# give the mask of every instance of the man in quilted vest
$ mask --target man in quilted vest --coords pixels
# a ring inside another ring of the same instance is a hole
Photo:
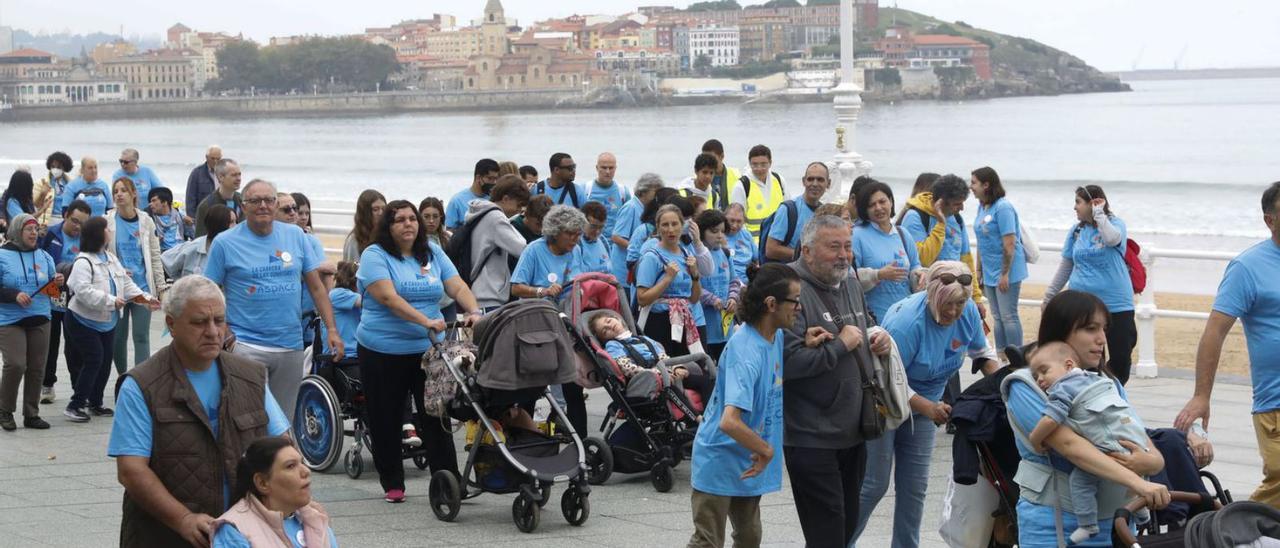
[[[225,300],[218,286],[201,276],[186,276],[173,285],[164,303],[165,320],[174,341],[122,376],[117,389],[117,407],[107,453],[116,459],[119,480],[125,489],[120,542],[121,547],[182,546],[209,546],[214,518],[227,509],[239,457],[251,442],[265,436],[286,435],[289,423],[267,387],[265,366],[221,350],[227,332]]]

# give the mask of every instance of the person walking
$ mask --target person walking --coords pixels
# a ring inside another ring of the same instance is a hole
[[[110,248],[141,291],[162,298],[167,285],[161,259],[161,246],[154,221],[135,206],[137,202],[136,190],[131,179],[122,176],[113,182],[112,193],[116,208],[107,214]],[[150,328],[152,311],[147,305],[128,301],[120,311],[120,321],[114,330],[113,360],[117,373],[123,373],[132,365],[138,365],[150,356]],[[127,342],[131,338],[133,342],[133,361],[129,362]]]
[[[216,204],[204,209],[204,227],[208,230],[205,234],[162,253],[161,260],[167,274],[173,281],[192,274],[202,274],[208,258],[208,251],[217,235],[225,231],[235,224],[235,213],[223,204]]]
[[[923,272],[912,237],[905,230],[893,224],[895,204],[892,189],[885,183],[872,180],[859,191],[855,198],[855,208],[857,219],[852,230],[852,251],[857,269],[871,269],[874,274],[869,278],[872,286],[865,294],[868,306],[878,322],[883,321],[889,307],[913,293]]]
[[[475,165],[473,175],[473,180],[469,187],[460,191],[450,198],[447,206],[443,213],[444,227],[450,230],[455,230],[462,226],[471,201],[476,200],[488,200],[491,192],[499,177],[499,165],[497,161],[486,158],[478,161]]]
[[[113,416],[113,411],[104,405],[104,391],[109,378],[116,339],[115,333],[123,309],[130,303],[146,306],[149,312],[159,309],[159,301],[139,287],[119,260],[108,250],[109,221],[101,216],[86,221],[80,242],[80,251],[71,263],[67,284],[71,296],[65,319],[68,349],[68,368],[71,374],[74,392],[63,413],[71,422],[88,422],[92,416]],[[141,297],[142,303],[135,302]]]
[[[984,293],[990,301],[994,320],[994,336],[997,350],[1002,351],[1008,346],[1022,347],[1023,330],[1018,311],[1018,303],[1022,281],[1028,277],[1026,253],[1022,243],[1020,221],[1017,212],[1006,197],[1006,191],[996,171],[988,166],[972,171],[970,188],[979,204],[974,226],[978,249],[975,271],[984,288]]]
[[[6,235],[8,240],[0,249],[0,357],[4,361],[0,373],[0,429],[11,431],[16,429],[15,415],[20,384],[22,388],[23,427],[33,429],[47,429],[50,425],[39,416],[39,404],[50,330],[51,303],[45,287],[50,284],[61,285],[64,279],[56,272],[53,258],[37,247],[39,228],[37,219],[29,213],[20,213],[11,217]]]
[[[53,258],[57,271],[61,273],[68,269],[81,250],[81,238],[83,226],[90,218],[92,208],[83,200],[74,200],[63,214],[56,217],[62,221],[51,226],[38,246]],[[60,344],[63,334],[64,317],[66,309],[66,298],[60,297],[51,300],[51,316],[49,345],[41,391],[41,404],[54,403],[56,396],[54,388],[57,381],[57,369]],[[70,344],[66,347],[68,364],[71,359],[72,349]],[[76,380],[74,374],[71,378],[73,386]]]
[[[469,241],[462,244],[469,245],[472,262],[469,277],[472,281],[471,288],[480,307],[487,313],[510,301],[512,267],[508,265],[510,257],[519,257],[526,248],[526,241],[509,218],[520,212],[530,200],[530,194],[524,181],[517,176],[504,176],[496,183],[491,196],[491,202],[473,201],[466,217],[466,223],[476,222]]]
[[[239,219],[244,219],[243,197],[240,191],[242,176],[242,171],[236,160],[225,158],[216,164],[214,172],[218,183],[216,189],[199,204],[195,220],[196,225],[195,232],[196,237],[205,236],[207,229],[204,222],[207,209],[218,203],[226,207]]]
[[[802,281],[796,321],[784,330],[786,342],[784,378],[785,460],[798,516],[807,546],[841,548],[847,546],[859,524],[859,499],[867,462],[866,437],[860,432],[864,376],[872,370],[874,355],[888,355],[892,344],[886,330],[875,327],[875,319],[868,314],[862,287],[851,267],[850,232],[847,223],[836,215],[823,215],[810,220],[799,240],[803,255],[790,265]]]
[[[54,207],[59,211],[63,211],[75,200],[83,200],[91,206],[91,217],[102,216],[114,207],[111,195],[111,186],[99,178],[99,168],[97,160],[92,157],[84,156],[80,164],[80,176],[68,184],[61,196],[60,203]]]
[[[674,357],[703,351],[701,341],[705,339],[705,320],[702,307],[698,306],[701,296],[701,273],[697,264],[697,248],[701,246],[695,224],[693,243],[685,244],[680,240],[685,228],[685,219],[679,207],[672,203],[660,207],[654,217],[655,231],[658,235],[657,245],[642,253],[636,268],[635,282],[637,301],[641,308],[639,324],[645,335],[663,344],[668,355]]]
[[[185,191],[183,206],[186,219],[191,220],[197,218],[197,211],[200,204],[211,194],[215,191],[218,179],[215,172],[216,165],[223,159],[223,150],[218,145],[211,145],[206,150],[204,162],[194,167],[189,175]]]
[[[777,210],[786,199],[785,184],[781,176],[771,170],[773,161],[770,149],[764,145],[755,145],[748,153],[749,167],[748,174],[729,182],[730,202],[742,204],[746,212],[746,226],[758,244],[761,234],[762,223]]]
[[[548,178],[537,183],[531,191],[533,196],[546,195],[552,199],[553,205],[567,204],[579,209],[588,199],[587,190],[575,182],[577,165],[569,153],[557,152],[550,157],[549,162],[550,174]]]
[[[17,169],[11,176],[8,186],[0,196],[1,218],[0,229],[7,229],[20,214],[34,215],[37,210],[33,201],[33,181],[31,173]]]
[[[627,258],[631,235],[641,223],[641,217],[646,208],[654,200],[658,190],[664,187],[661,177],[653,173],[644,173],[636,183],[632,199],[627,200],[618,210],[616,214],[610,212],[608,220],[611,224],[610,247],[610,271],[619,282],[626,283],[628,276]]]
[[[132,148],[126,148],[121,152],[119,163],[121,167],[112,176],[112,182],[124,178],[129,179],[135,190],[133,195],[135,207],[142,208],[143,204],[139,202],[140,197],[149,196],[151,189],[165,186],[156,174],[149,166],[141,165],[139,152]]]
[[[357,261],[365,249],[374,242],[374,232],[386,206],[386,198],[379,192],[372,189],[366,189],[360,193],[357,199],[352,229],[344,242],[342,261]]]

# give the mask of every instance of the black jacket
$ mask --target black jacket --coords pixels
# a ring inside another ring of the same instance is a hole
[[[1020,458],[999,389],[1002,380],[1014,370],[1010,367],[1004,367],[993,374],[979,380],[963,391],[952,408],[951,421],[956,427],[956,433],[953,443],[953,479],[958,484],[973,485],[981,474],[981,462],[979,456],[979,444],[985,444],[995,461],[992,465],[1001,470],[1010,481],[1017,471]]]

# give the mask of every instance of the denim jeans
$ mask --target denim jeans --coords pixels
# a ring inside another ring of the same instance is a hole
[[[122,374],[132,366],[138,365],[151,356],[149,344],[152,312],[147,305],[129,302],[119,311],[120,317],[115,330],[114,340],[113,359],[117,373]],[[133,344],[134,357],[130,365],[127,358],[127,343],[131,333]]]
[[[104,404],[104,392],[109,379],[115,335],[115,330],[100,332],[83,324],[73,313],[67,312],[65,316],[67,347],[76,349],[75,353],[68,353],[74,362],[68,360],[68,369],[74,372],[73,383],[74,392],[68,404],[67,409],[79,409],[87,406],[100,407]]]
[[[984,292],[990,303],[990,312],[993,319],[996,350],[1003,351],[1006,346],[1011,345],[1021,347],[1023,343],[1023,332],[1018,313],[1018,303],[1021,286],[1021,282],[1009,284],[1008,292],[999,292],[996,286],[984,286]]]
[[[855,546],[878,503],[886,493],[892,472],[895,489],[895,502],[891,548],[918,548],[931,458],[937,428],[929,417],[913,412],[911,419],[895,430],[888,431],[881,438],[867,442],[866,473],[861,486],[858,526],[850,546]]]

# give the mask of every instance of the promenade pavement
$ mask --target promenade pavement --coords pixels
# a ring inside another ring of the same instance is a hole
[[[356,481],[345,476],[339,463],[331,472],[313,475],[313,495],[331,514],[333,527],[342,547],[483,546],[490,548],[536,545],[567,547],[610,546],[683,546],[691,535],[689,471],[686,463],[677,468],[675,487],[670,493],[655,493],[646,475],[614,476],[605,485],[592,488],[590,518],[581,528],[567,525],[558,511],[561,486],[557,486],[534,534],[519,533],[511,519],[512,496],[487,494],[465,502],[455,524],[436,521],[427,504],[428,475],[406,462],[407,502],[396,505],[386,503],[366,452],[366,472]],[[65,421],[60,412],[71,392],[64,365],[60,370],[57,402],[41,409],[54,428],[44,431],[0,432],[0,547],[111,547],[118,543],[122,489],[117,482],[115,462],[105,455],[111,421],[96,419],[82,425]],[[1236,384],[1219,384],[1215,392],[1211,433],[1217,458],[1210,468],[1238,498],[1246,498],[1260,479],[1261,467],[1250,417],[1250,388],[1236,380]],[[1184,374],[1152,379],[1133,379],[1128,386],[1132,401],[1150,427],[1167,426],[1192,392],[1193,382]],[[939,430],[930,475],[921,545],[928,547],[945,546],[936,533],[951,464],[951,437]],[[762,518],[766,546],[804,546],[788,484],[782,492],[762,498]],[[894,498],[892,489],[873,514],[861,547],[888,547]],[[598,426],[608,401],[606,393],[593,389],[587,403],[592,425]],[[169,342],[154,328],[151,348],[158,349]],[[163,324],[158,313],[153,326]]]

